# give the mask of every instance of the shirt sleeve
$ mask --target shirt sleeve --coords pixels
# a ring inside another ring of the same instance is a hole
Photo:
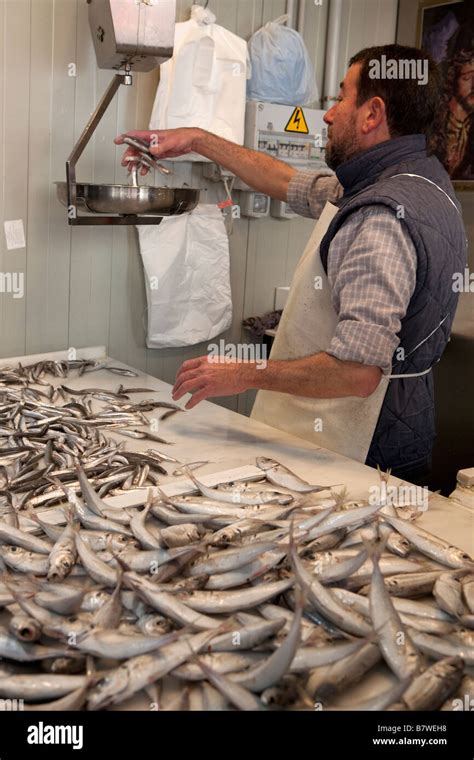
[[[380,367],[385,374],[390,372],[394,353],[399,344],[398,334],[416,284],[417,255],[413,242],[404,224],[388,208],[381,206],[365,207],[350,216],[337,233],[331,243],[328,256],[328,277],[332,292],[332,302],[339,319],[335,333],[327,352],[339,359]]]
[[[307,171],[301,171],[296,173],[290,181],[287,196],[287,201],[293,211],[299,215],[312,218],[318,218],[322,211],[326,201],[333,202],[337,201],[343,194],[343,189],[336,176],[328,170],[324,170],[319,172]]]

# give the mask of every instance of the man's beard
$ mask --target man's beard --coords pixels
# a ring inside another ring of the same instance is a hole
[[[325,153],[326,163],[328,167],[334,170],[361,151],[356,135],[355,128],[355,117],[347,125],[343,133],[339,138],[337,142],[334,142],[332,137],[330,143],[326,144]]]

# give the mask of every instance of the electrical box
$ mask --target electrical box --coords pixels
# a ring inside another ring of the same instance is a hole
[[[293,212],[289,204],[285,202],[276,199],[272,199],[270,206],[270,212],[272,217],[282,219],[292,219],[298,216],[295,212]]]
[[[281,160],[299,170],[317,171],[323,169],[330,172],[325,160],[325,147],[327,140],[327,126],[322,119],[326,111],[247,100],[245,131],[245,146]],[[237,178],[234,185],[234,189],[245,190],[251,189],[243,181]],[[282,215],[278,211],[274,214],[280,218],[293,218],[286,214]]]
[[[246,112],[245,145],[250,148],[256,149],[283,161],[301,170],[317,170],[323,168],[327,169],[324,148],[327,141],[327,126],[322,119],[326,111],[313,109],[289,106],[253,101],[248,101]]]
[[[270,198],[262,193],[252,192],[242,192],[241,195],[240,206],[241,214],[246,217],[259,218],[268,217],[270,209]]]

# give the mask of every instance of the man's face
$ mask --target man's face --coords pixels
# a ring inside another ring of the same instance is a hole
[[[324,116],[324,120],[328,127],[328,140],[325,148],[326,162],[330,168],[335,169],[362,150],[357,124],[358,108],[356,104],[357,96],[357,85],[361,64],[353,64],[349,69],[341,85],[337,101]]]
[[[474,112],[474,58],[470,62],[463,65],[460,70],[456,85],[456,99],[468,114]]]

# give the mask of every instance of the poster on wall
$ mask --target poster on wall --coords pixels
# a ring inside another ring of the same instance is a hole
[[[428,52],[440,66],[443,77],[443,88],[440,113],[435,138],[435,148],[438,154],[444,154],[444,163],[457,190],[474,188],[474,0],[421,0],[419,4],[418,29],[418,45]]]

